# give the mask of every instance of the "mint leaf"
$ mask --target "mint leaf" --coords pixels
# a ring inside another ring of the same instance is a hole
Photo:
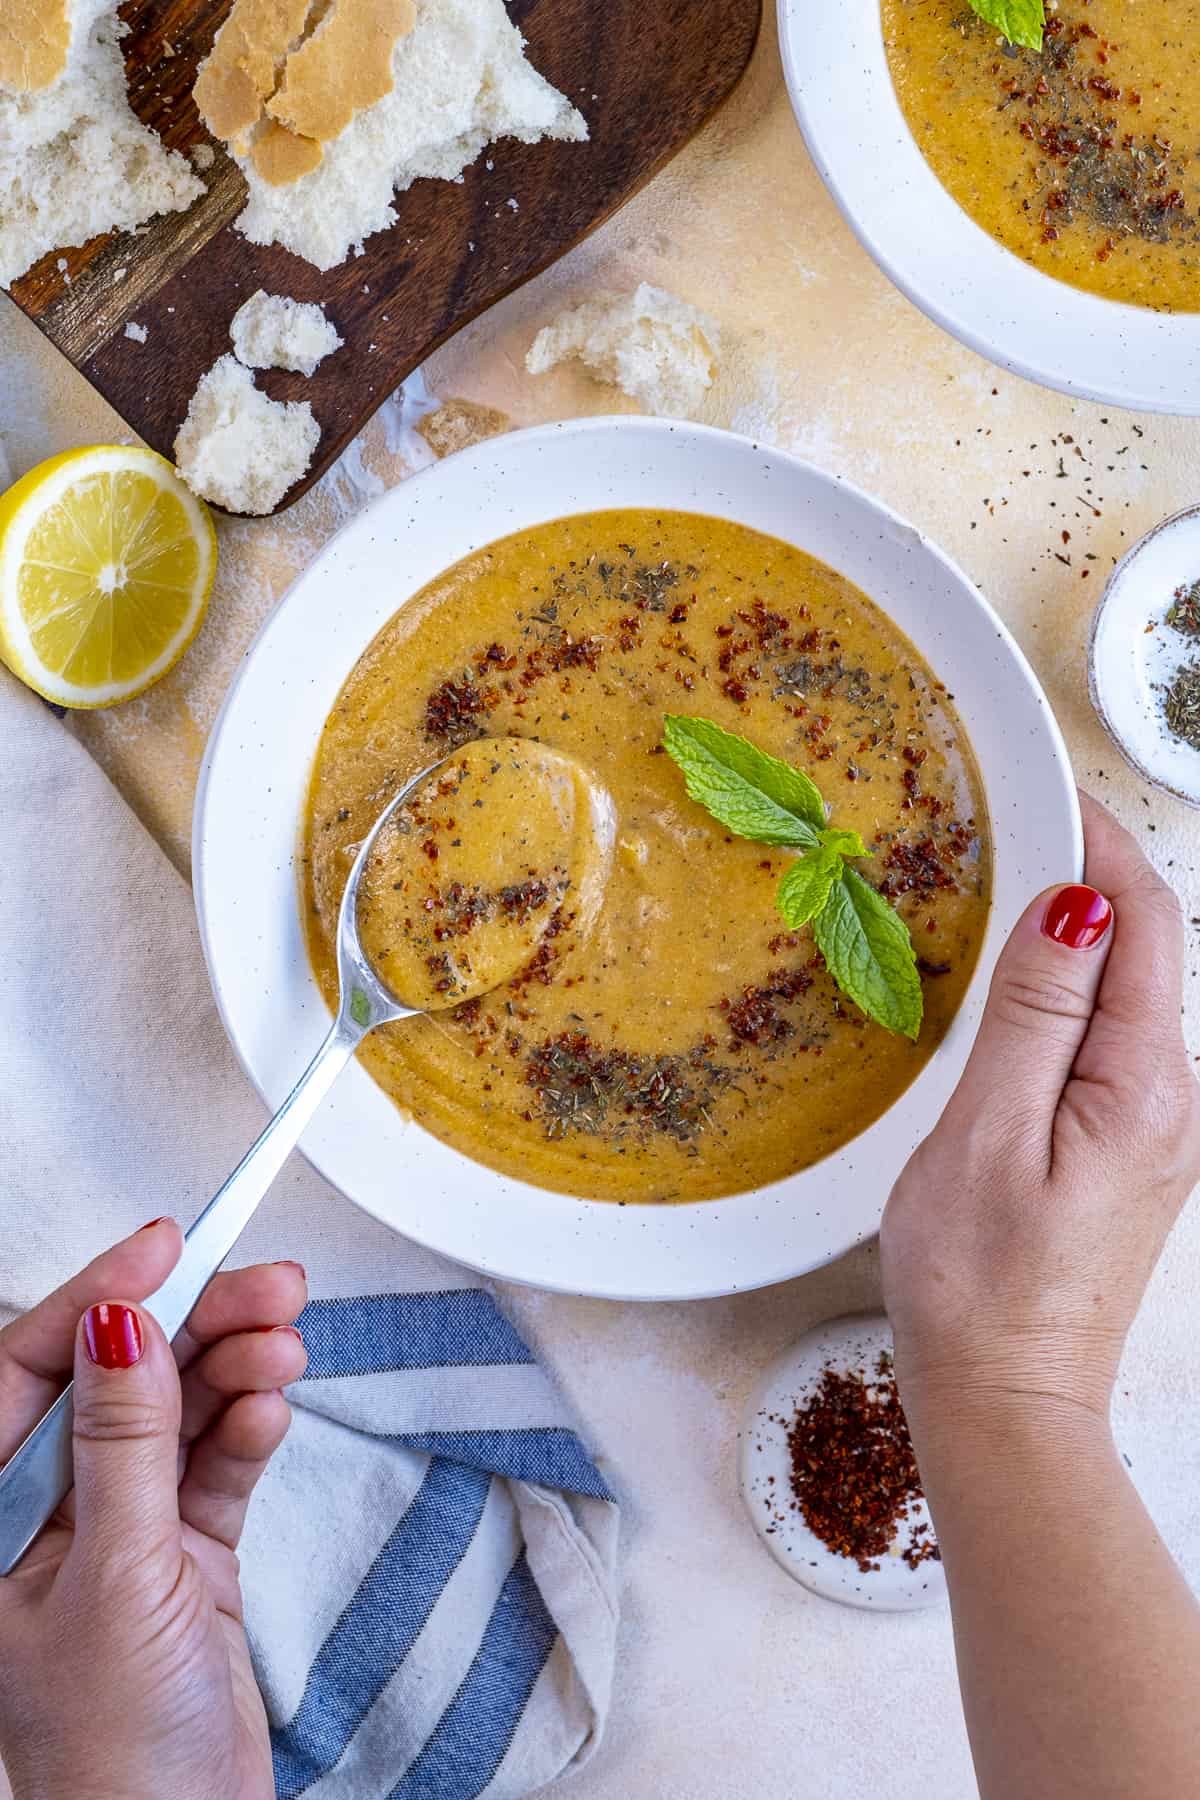
[[[1044,0],[968,0],[977,15],[987,23],[997,28],[1008,41],[1040,52],[1042,48],[1045,19]]]
[[[863,857],[869,853],[860,835],[856,832],[834,829],[826,829],[819,834],[822,845],[834,850],[842,857]]]
[[[795,861],[781,880],[776,895],[776,906],[790,930],[796,930],[813,919],[827,904],[831,889],[840,876],[843,867],[842,858],[837,848],[823,844]]]
[[[917,1039],[923,1015],[923,996],[908,927],[883,897],[843,860],[869,854],[860,833],[828,827],[821,793],[805,772],[762,752],[746,740],[702,718],[668,714],[664,722],[663,746],[683,772],[687,792],[730,832],[760,842],[805,850],[784,875],[776,892],[777,909],[792,931],[809,923],[834,981],[869,1017],[887,1029]]]
[[[369,1025],[371,1018],[371,1006],[368,996],[362,988],[354,986],[351,991],[350,1006],[349,1010],[352,1020],[361,1027]]]
[[[744,739],[703,718],[669,715],[664,722],[663,746],[683,772],[688,793],[732,833],[768,844],[815,847],[826,824],[825,805],[815,784],[802,771],[764,753]]]
[[[825,907],[813,920],[814,937],[838,986],[871,1018],[889,1030],[917,1039],[923,1015],[923,996],[908,927],[886,900],[853,869],[843,867],[839,878],[832,884]]]

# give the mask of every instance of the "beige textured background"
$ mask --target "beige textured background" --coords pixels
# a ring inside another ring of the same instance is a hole
[[[1140,786],[1121,763],[1089,711],[1083,666],[1086,625],[1112,562],[1146,527],[1199,496],[1200,423],[1156,419],[1071,401],[1003,375],[944,335],[893,290],[854,241],[812,170],[788,107],[770,22],[744,86],[694,145],[587,245],[459,336],[425,368],[433,394],[499,408],[516,424],[624,408],[622,398],[568,372],[533,381],[521,366],[532,333],[563,301],[648,278],[707,308],[722,322],[728,349],[704,418],[802,454],[865,485],[931,535],[979,582],[1015,632],[1049,691],[1080,775],[1138,833],[1181,892],[1189,918],[1200,913],[1195,853],[1200,817]],[[844,1800],[960,1800],[975,1792],[960,1718],[946,1617],[865,1618],[807,1597],[761,1551],[741,1513],[735,1478],[737,1420],[760,1369],[811,1323],[877,1299],[876,1253],[870,1248],[786,1288],[726,1301],[642,1309],[511,1292],[511,1305],[562,1377],[628,1501],[623,1652],[610,1737],[598,1760],[568,1790],[579,1800]],[[241,654],[285,587],[364,497],[403,477],[418,459],[391,406],[312,495],[276,521],[222,524],[220,571],[208,624],[181,666],[144,700],[73,725],[185,873],[193,788],[207,733]],[[1200,1277],[1200,1236],[1194,1208],[1175,1236],[1140,1321],[1120,1399],[1120,1438],[1171,1545],[1200,1584],[1200,1446],[1193,1426],[1200,1397],[1192,1323]],[[99,400],[6,301],[0,305],[0,441],[15,474],[60,447],[127,434]],[[1187,1017],[1200,1050],[1193,966]]]

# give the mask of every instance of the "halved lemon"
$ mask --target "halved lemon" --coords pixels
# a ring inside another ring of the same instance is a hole
[[[48,699],[70,708],[102,708],[141,693],[171,669],[192,641],[204,616],[216,568],[216,538],[209,511],[185,486],[170,463],[152,451],[137,446],[100,446],[67,451],[38,465],[0,497],[0,659],[28,685]]]

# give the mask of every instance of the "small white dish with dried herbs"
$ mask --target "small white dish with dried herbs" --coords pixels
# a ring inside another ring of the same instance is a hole
[[[1089,649],[1089,688],[1096,712],[1120,752],[1141,777],[1189,805],[1200,808],[1200,509],[1199,505],[1169,517],[1136,543],[1113,570],[1093,620]]]

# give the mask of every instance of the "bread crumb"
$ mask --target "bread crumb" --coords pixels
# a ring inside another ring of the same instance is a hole
[[[284,295],[270,295],[260,288],[237,309],[230,324],[230,338],[237,358],[249,368],[281,368],[311,376],[324,357],[340,347],[344,342],[318,303],[299,302]]]
[[[208,171],[212,167],[215,160],[215,151],[211,143],[201,142],[190,147],[187,153],[195,169],[201,173]]]
[[[232,147],[249,185],[248,203],[235,224],[253,243],[278,243],[322,269],[341,264],[368,236],[395,223],[393,195],[425,177],[456,181],[487,145],[506,136],[530,144],[547,137],[580,142],[588,136],[583,116],[526,61],[524,39],[510,20],[503,0],[421,0],[412,30],[398,39],[391,54],[392,91],[357,113],[338,137],[324,143],[321,163],[284,188],[271,185],[255,168],[250,145]]]
[[[698,411],[716,373],[720,329],[710,317],[665,291],[642,282],[633,294],[603,294],[563,312],[553,323],[538,332],[526,356],[526,369],[533,374],[543,374],[569,358],[578,359],[598,379],[614,384],[649,411],[660,416],[691,417]]]
[[[148,339],[148,329],[138,322],[131,321],[124,324],[124,337],[142,344],[146,343]]]
[[[71,36],[65,64],[49,85],[32,91],[0,85],[0,286],[10,286],[40,257],[113,229],[133,229],[157,214],[187,208],[205,190],[188,163],[136,119],[129,106],[119,40],[124,28],[118,20],[116,0],[71,0],[66,10]],[[3,0],[0,11],[6,23],[10,18],[9,0]]]
[[[439,458],[443,458],[471,445],[503,433],[512,427],[512,419],[504,412],[469,400],[452,398],[416,422],[416,429]]]
[[[128,268],[124,264],[115,268],[112,272],[112,280],[116,283],[124,280],[128,273]]]
[[[261,515],[272,511],[293,484],[309,469],[321,432],[308,403],[279,403],[256,388],[252,374],[228,352],[203,376],[196,389],[173,445],[178,471],[195,493],[233,513]]]

